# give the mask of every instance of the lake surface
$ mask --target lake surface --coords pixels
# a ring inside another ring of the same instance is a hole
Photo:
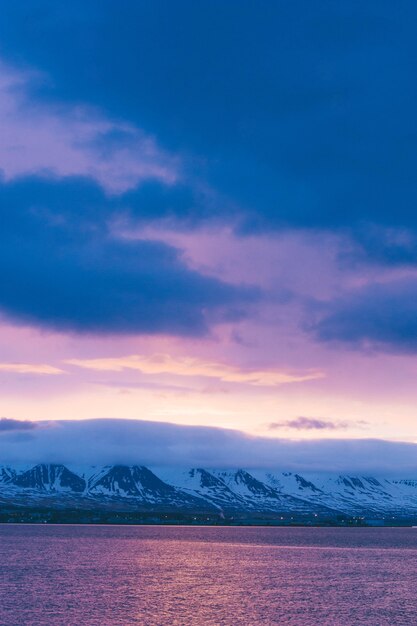
[[[65,526],[0,525],[0,625],[5,626],[55,625],[110,626],[137,624],[145,626],[196,625],[222,626],[287,624],[304,626],[343,625],[417,625],[417,529],[269,528]]]

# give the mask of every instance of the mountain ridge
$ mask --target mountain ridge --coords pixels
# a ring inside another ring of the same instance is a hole
[[[41,463],[24,469],[10,465],[0,467],[0,506],[13,505],[23,506],[45,505],[62,509],[69,506],[81,508],[121,508],[129,510],[171,511],[246,515],[265,514],[277,517],[282,514],[331,516],[346,515],[413,517],[417,517],[417,479],[394,479],[334,474],[317,474],[263,470],[153,467],[120,464],[84,467],[54,463]]]

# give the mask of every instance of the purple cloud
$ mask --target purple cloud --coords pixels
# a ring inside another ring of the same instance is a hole
[[[339,430],[349,428],[349,423],[342,421],[334,421],[316,418],[312,418],[300,416],[295,419],[279,422],[275,422],[268,424],[269,430],[274,430],[284,428],[299,430]]]

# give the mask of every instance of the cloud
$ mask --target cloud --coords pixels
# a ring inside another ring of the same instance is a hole
[[[29,420],[19,420],[8,418],[2,417],[4,418],[0,418],[0,432],[21,431],[32,430],[38,427],[37,423]]]
[[[75,0],[70,9],[30,0],[24,10],[16,3],[7,2],[7,19],[0,20],[3,62],[0,86],[0,113],[3,120],[0,165],[4,173],[0,196],[4,243],[0,238],[0,261],[4,274],[0,276],[0,307],[4,314],[18,322],[67,331],[113,333],[163,333],[202,336],[217,321],[242,319],[260,295],[192,271],[179,251],[158,242],[124,240],[116,235],[162,219],[172,230],[215,222],[243,235],[281,231],[332,231],[355,238],[355,255],[363,260],[394,265],[415,264],[417,184],[415,178],[417,135],[410,126],[417,103],[417,93],[410,51],[417,49],[413,28],[416,12],[411,2],[397,20],[385,6],[359,4],[348,15],[342,5],[290,7],[266,6],[262,12],[248,5],[239,14],[225,3],[221,8],[185,2],[176,8],[157,2],[151,11],[139,3],[127,2],[122,8],[94,1],[86,12],[85,3]],[[366,328],[352,339],[342,318],[345,303],[336,304],[315,328],[319,340],[361,344],[368,340]],[[374,345],[399,344],[398,340],[369,338]],[[27,29],[26,11],[30,11],[37,28]],[[207,24],[216,24],[216,37],[207,37]],[[74,47],[74,37],[96,45]],[[398,314],[394,326],[410,324]],[[285,264],[295,264],[294,255]]]
[[[310,325],[310,329],[319,341],[342,343],[356,348],[398,353],[417,353],[417,278],[408,278],[384,283],[372,284],[349,292],[343,297],[330,302],[323,306],[324,310],[321,317]]]
[[[243,318],[248,305],[259,297],[255,290],[232,285],[200,274],[188,268],[179,250],[162,242],[120,237],[114,230],[114,222],[140,221],[177,213],[186,217],[193,202],[193,192],[180,184],[179,161],[158,147],[155,140],[133,124],[113,120],[92,107],[55,100],[47,102],[38,96],[45,77],[33,71],[15,69],[3,62],[0,83],[0,132],[2,136],[0,151],[0,215],[2,230],[0,237],[0,312],[16,322],[64,331],[99,333],[163,333],[177,335],[205,335],[213,323]]]
[[[350,424],[348,422],[338,421],[331,421],[326,419],[312,418],[300,416],[294,419],[281,422],[274,422],[269,424],[268,426],[270,430],[274,430],[284,428],[299,430],[340,430],[348,428]]]
[[[29,175],[64,177],[83,176],[93,179],[108,192],[118,194],[133,188],[144,181],[157,180],[169,185],[178,180],[178,160],[159,149],[154,139],[132,125],[112,120],[92,108],[78,105],[34,102],[34,87],[45,78],[36,72],[20,71],[0,62],[0,132],[2,139],[0,146],[0,168],[6,181]]]
[[[102,195],[97,187],[81,179],[69,179],[65,181],[43,181],[28,179],[0,185],[0,218],[3,226],[0,235],[0,310],[15,321],[65,331],[100,333],[163,333],[177,335],[202,335],[207,333],[211,325],[219,321],[236,320],[245,316],[248,307],[259,299],[259,290],[230,284],[201,274],[188,268],[179,250],[164,243],[142,239],[130,240],[116,236],[109,227],[106,206],[100,214]]]
[[[122,371],[126,369],[137,370],[144,374],[168,374],[186,377],[203,377],[214,378],[224,382],[239,383],[257,386],[273,386],[292,383],[302,382],[324,378],[324,373],[319,371],[289,372],[275,368],[264,370],[252,370],[217,362],[213,362],[194,357],[172,357],[167,354],[155,354],[153,355],[132,355],[118,358],[74,359],[65,361],[69,364],[84,368],[100,371]]]
[[[50,365],[45,364],[11,363],[0,363],[0,372],[4,372],[20,374],[26,374],[49,375],[56,375],[64,373],[63,370]]]
[[[0,457],[3,463],[20,463],[54,462],[75,465],[118,463],[131,464],[135,463],[153,466],[201,467],[268,468],[286,471],[337,472],[348,473],[412,476],[417,472],[417,445],[412,443],[394,442],[369,439],[336,439],[301,441],[249,436],[238,431],[210,427],[182,426],[160,422],[112,419],[76,421],[36,422],[37,426],[22,438],[6,431],[0,433]]]
[[[129,125],[158,134],[165,146],[195,156],[192,173],[204,171],[205,182],[232,200],[243,230],[304,229],[338,229],[369,223],[416,229],[417,186],[415,176],[417,138],[413,124],[417,100],[413,61],[417,45],[413,27],[417,11],[414,3],[408,1],[399,15],[387,3],[358,3],[347,13],[344,3],[312,3],[305,0],[290,5],[262,2],[262,9],[249,3],[237,13],[232,3],[206,5],[184,1],[171,6],[157,0],[150,11],[145,3],[126,2],[121,6],[93,1],[86,12],[84,1],[74,0],[70,9],[45,2],[30,0],[23,6],[6,0],[7,12],[0,25],[3,55],[38,65],[51,79],[36,90],[37,103],[48,105],[59,100],[97,104],[107,111],[109,119],[129,120]],[[79,41],[94,41],[94,46],[74,46],[74,36]],[[35,27],[29,29],[24,18],[29,11]],[[216,212],[225,216],[223,205]],[[213,38],[208,24],[216,30]]]
[[[388,268],[412,267],[417,264],[417,224],[413,224],[413,218],[409,218],[404,227],[390,228],[373,224],[368,224],[354,228],[354,245],[347,251],[340,251],[339,259],[343,265],[350,265],[357,268],[362,268],[367,264],[379,265]]]

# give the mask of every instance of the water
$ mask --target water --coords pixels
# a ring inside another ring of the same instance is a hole
[[[0,526],[0,625],[5,626],[71,626],[112,626],[136,624],[147,626],[196,625],[218,626],[290,624],[299,626],[350,625],[393,626],[417,624],[417,529],[265,528],[67,526],[10,526]]]

